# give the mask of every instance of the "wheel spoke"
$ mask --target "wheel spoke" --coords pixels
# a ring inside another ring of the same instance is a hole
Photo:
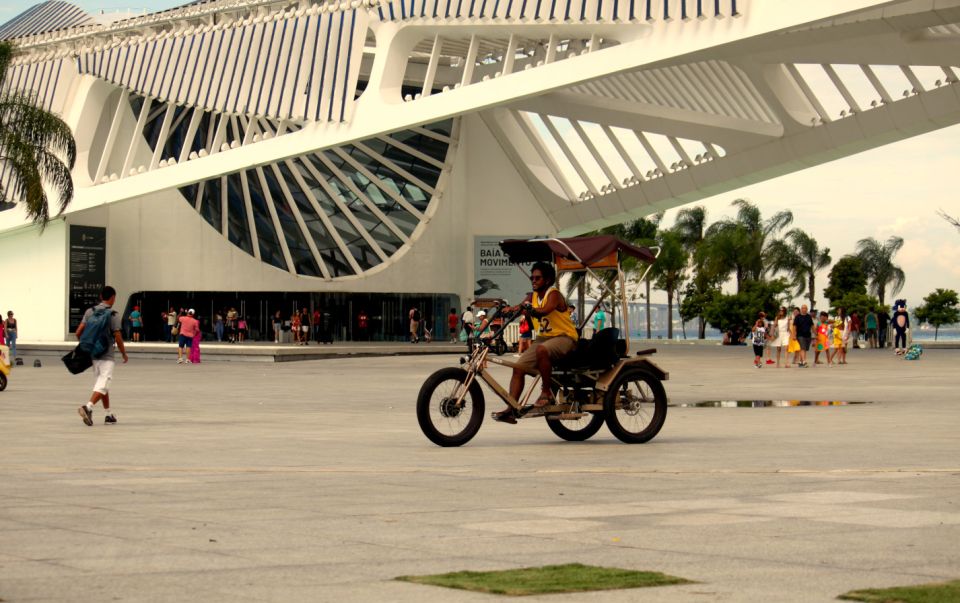
[[[438,431],[445,435],[452,436],[462,433],[472,418],[473,406],[470,402],[470,396],[469,391],[459,407],[456,403],[456,394],[461,382],[452,379],[448,379],[439,384],[434,391],[430,401],[430,419]]]

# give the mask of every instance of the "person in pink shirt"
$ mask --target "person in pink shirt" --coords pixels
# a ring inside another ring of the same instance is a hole
[[[201,328],[199,326],[199,319],[194,316],[198,323],[198,327],[192,341],[192,346],[190,350],[188,361],[193,364],[198,364],[201,362],[200,357],[200,343],[202,336]]]
[[[189,354],[192,349],[194,338],[199,332],[199,323],[195,317],[195,311],[191,307],[186,315],[179,318],[178,353],[178,364],[186,363],[190,363]]]

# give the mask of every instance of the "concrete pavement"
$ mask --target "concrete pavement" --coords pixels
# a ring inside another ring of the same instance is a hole
[[[490,596],[392,581],[395,575],[577,562],[661,571],[694,580],[696,584],[644,590],[549,596],[550,601],[828,601],[850,589],[936,581],[960,576],[960,444],[956,435],[959,350],[929,350],[919,362],[905,362],[889,352],[855,350],[847,367],[755,370],[747,348],[669,346],[654,359],[672,374],[666,385],[672,403],[776,399],[864,401],[871,404],[792,408],[671,408],[662,434],[646,445],[623,445],[604,430],[585,444],[562,442],[537,419],[510,426],[486,421],[477,438],[461,449],[441,449],[427,442],[417,427],[413,405],[421,382],[432,370],[455,362],[455,356],[360,358],[277,364],[206,363],[180,367],[171,360],[136,360],[118,368],[112,389],[120,424],[106,427],[98,407],[93,428],[83,426],[75,410],[88,396],[93,375],[71,376],[56,362],[16,368],[0,402],[0,596],[4,601],[450,601],[493,600]],[[488,411],[500,404],[488,393]]]

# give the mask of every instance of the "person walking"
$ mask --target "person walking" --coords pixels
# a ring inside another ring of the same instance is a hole
[[[178,341],[178,364],[190,363],[189,355],[193,345],[194,338],[199,331],[199,323],[195,317],[195,312],[192,308],[187,311],[186,315],[179,318]]]
[[[877,315],[877,341],[879,349],[884,349],[888,340],[888,335],[891,317],[887,312],[885,308],[881,308],[880,312]]]
[[[237,339],[237,331],[238,313],[235,307],[231,307],[226,314],[226,324],[228,340],[231,343],[235,343]]]
[[[455,308],[451,308],[447,318],[450,343],[456,343],[458,334],[459,319],[457,311]]]
[[[16,347],[16,343],[18,335],[18,325],[17,320],[14,316],[14,312],[11,310],[7,312],[7,317],[4,321],[3,328],[7,345],[10,351],[10,356],[11,364],[15,359],[17,354]]]
[[[413,306],[408,313],[409,322],[410,343],[419,343],[419,335],[418,337],[421,315],[419,309]]]
[[[282,316],[281,311],[277,310],[274,314],[272,319],[272,323],[273,337],[274,343],[279,343],[282,326]]]
[[[177,323],[178,315],[175,308],[171,307],[168,312],[161,313],[161,316],[164,327],[164,338],[167,343],[173,343],[173,334],[172,332],[174,327]]]
[[[784,356],[784,368],[789,367],[789,361],[787,355],[787,350],[790,340],[790,318],[788,317],[786,307],[780,307],[777,315],[774,321],[775,339],[773,344],[777,350],[776,365],[779,369],[781,365],[781,352]]]
[[[600,304],[598,307],[594,316],[594,334],[602,330],[606,327],[606,319],[607,319],[603,304]]]
[[[291,321],[291,329],[293,341],[295,344],[300,345],[301,341],[301,317],[300,312],[294,311]]]
[[[847,351],[851,344],[850,338],[851,334],[851,318],[846,313],[846,309],[845,308],[838,308],[838,316],[837,323],[840,327],[840,341],[841,345],[835,350],[835,357],[837,360],[837,364],[847,364]]]
[[[821,311],[819,317],[819,322],[817,328],[817,353],[815,357],[815,365],[823,362],[818,360],[821,352],[825,352],[826,362],[828,367],[833,366],[833,355],[831,343],[832,339],[832,323],[830,322],[828,312]]]
[[[763,367],[764,344],[766,340],[766,323],[764,313],[760,312],[761,316],[755,321],[752,331],[752,344],[754,355],[754,364],[755,368],[759,369]]]
[[[188,359],[191,364],[200,364],[200,344],[202,337],[202,328],[200,328],[200,322],[199,318],[195,316],[198,324],[198,327],[192,341],[192,345],[190,349]]]
[[[116,290],[108,285],[101,290],[101,302],[95,306],[86,310],[75,333],[76,337],[80,340],[87,326],[96,315],[109,322],[107,326],[110,337],[105,352],[97,358],[92,358],[92,364],[96,378],[92,393],[88,402],[77,409],[84,425],[93,426],[93,409],[98,402],[102,402],[105,414],[104,424],[109,425],[117,423],[115,412],[112,407],[109,392],[115,366],[114,345],[121,352],[123,363],[128,362],[121,330],[122,325],[120,316],[112,309],[116,299]],[[109,317],[102,317],[103,312],[109,313]]]
[[[316,307],[313,312],[311,318],[312,333],[314,341],[318,344],[320,344],[322,340],[321,335],[321,324],[322,316],[319,307]]]
[[[468,345],[472,350],[472,343],[475,317],[471,306],[467,306],[461,317],[461,325],[465,332],[468,344]]]
[[[877,347],[877,327],[878,325],[876,313],[871,309],[866,315],[864,319],[865,327],[865,338],[868,348],[872,349]]]
[[[305,306],[302,310],[300,319],[301,325],[301,345],[308,345],[311,333],[311,317],[308,310]]]
[[[223,314],[221,310],[217,310],[214,315],[214,331],[218,342],[222,342],[224,337],[225,327]]]
[[[127,318],[131,324],[131,333],[133,342],[140,342],[142,338],[142,317],[139,306],[135,306]]]
[[[850,335],[849,339],[851,343],[851,347],[859,349],[859,337],[861,330],[861,322],[858,314],[856,311],[852,311],[850,315]]]
[[[813,320],[809,313],[807,304],[803,304],[800,309],[800,314],[794,318],[794,326],[796,333],[796,338],[800,347],[799,354],[799,367],[804,368],[808,367],[807,360],[807,352],[810,348],[813,328]]]

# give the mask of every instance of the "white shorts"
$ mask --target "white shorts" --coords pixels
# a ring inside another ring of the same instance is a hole
[[[116,361],[112,359],[92,359],[94,372],[97,378],[94,386],[93,391],[103,394],[108,394]]]

